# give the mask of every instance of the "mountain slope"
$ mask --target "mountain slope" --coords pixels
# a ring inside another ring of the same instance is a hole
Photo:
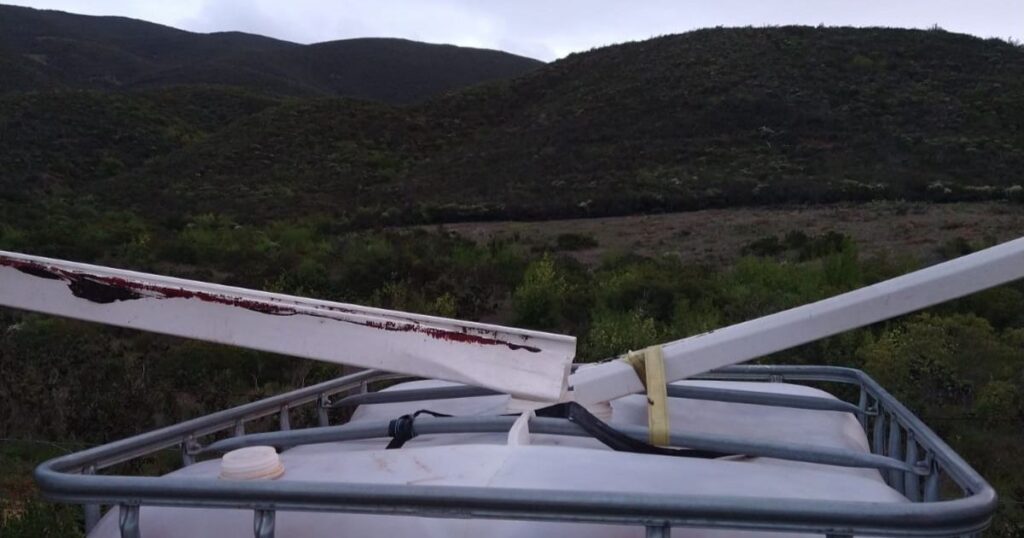
[[[611,214],[727,205],[905,198],[939,200],[1004,198],[1024,179],[1024,50],[1011,44],[937,31],[787,27],[705,30],[580,53],[515,79],[449,95],[410,109],[357,108],[343,101],[274,108],[114,180],[168,190],[165,197],[192,211],[224,211],[251,219],[246,192],[277,193],[260,197],[260,214],[348,213],[371,206],[388,213],[432,214],[437,218],[492,218]]]
[[[439,104],[446,110],[471,112],[473,159],[444,163],[431,176],[439,177],[456,167],[466,176],[487,177],[497,184],[524,184],[538,194],[549,191],[547,185],[529,185],[538,176],[581,193],[580,202],[610,189],[657,204],[721,199],[725,203],[892,196],[924,196],[932,183],[1004,187],[1020,182],[1024,156],[1024,50],[1005,43],[948,33],[904,30],[791,28],[703,30],[574,55],[548,69],[529,74],[500,89],[467,92]]]
[[[398,103],[413,102],[436,94],[489,80],[512,77],[538,67],[542,62],[498,51],[428,44],[396,39],[353,39],[305,46],[265,37],[237,32],[198,34],[123,17],[96,17],[0,5],[0,92],[65,88],[86,89],[129,89],[201,84],[225,85],[285,95],[338,95]]]
[[[137,168],[152,159],[189,145],[223,128],[238,118],[254,114],[279,102],[271,98],[238,90],[221,88],[180,88],[130,93],[107,93],[95,91],[58,92],[37,92],[0,96],[0,199],[20,202],[48,195],[76,196],[91,192],[103,193],[97,182],[102,179]]]

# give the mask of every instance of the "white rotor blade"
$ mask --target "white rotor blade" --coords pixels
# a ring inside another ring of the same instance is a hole
[[[536,400],[556,401],[564,395],[568,370],[576,351],[573,337],[283,295],[0,251],[0,305],[108,324],[342,364],[465,383]]]
[[[1024,237],[943,263],[827,299],[662,345],[666,376],[669,381],[675,381],[718,368],[742,362],[931,306],[1024,277]],[[632,368],[622,361],[616,360],[579,368],[570,378],[574,399],[581,403],[595,403],[642,391],[643,386]]]

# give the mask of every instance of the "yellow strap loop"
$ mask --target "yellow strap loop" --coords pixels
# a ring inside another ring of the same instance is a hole
[[[649,443],[659,446],[669,446],[669,420],[667,406],[667,384],[661,345],[655,345],[640,351],[628,353],[624,360],[633,367],[646,389],[649,427]]]

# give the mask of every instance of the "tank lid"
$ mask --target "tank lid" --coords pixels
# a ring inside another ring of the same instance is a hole
[[[220,478],[230,480],[247,480],[274,479],[280,477],[284,472],[284,467],[275,449],[270,446],[250,446],[231,451],[225,454],[221,461]]]

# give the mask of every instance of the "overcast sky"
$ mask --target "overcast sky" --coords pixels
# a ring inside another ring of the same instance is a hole
[[[88,14],[127,16],[199,32],[238,30],[303,43],[358,37],[399,37],[430,42],[500,49],[544,60],[553,60],[567,54],[609,44],[712,26],[778,25],[783,24],[881,26],[926,28],[936,24],[945,30],[1024,41],[1024,0],[588,0],[377,0],[0,0],[5,3]]]

